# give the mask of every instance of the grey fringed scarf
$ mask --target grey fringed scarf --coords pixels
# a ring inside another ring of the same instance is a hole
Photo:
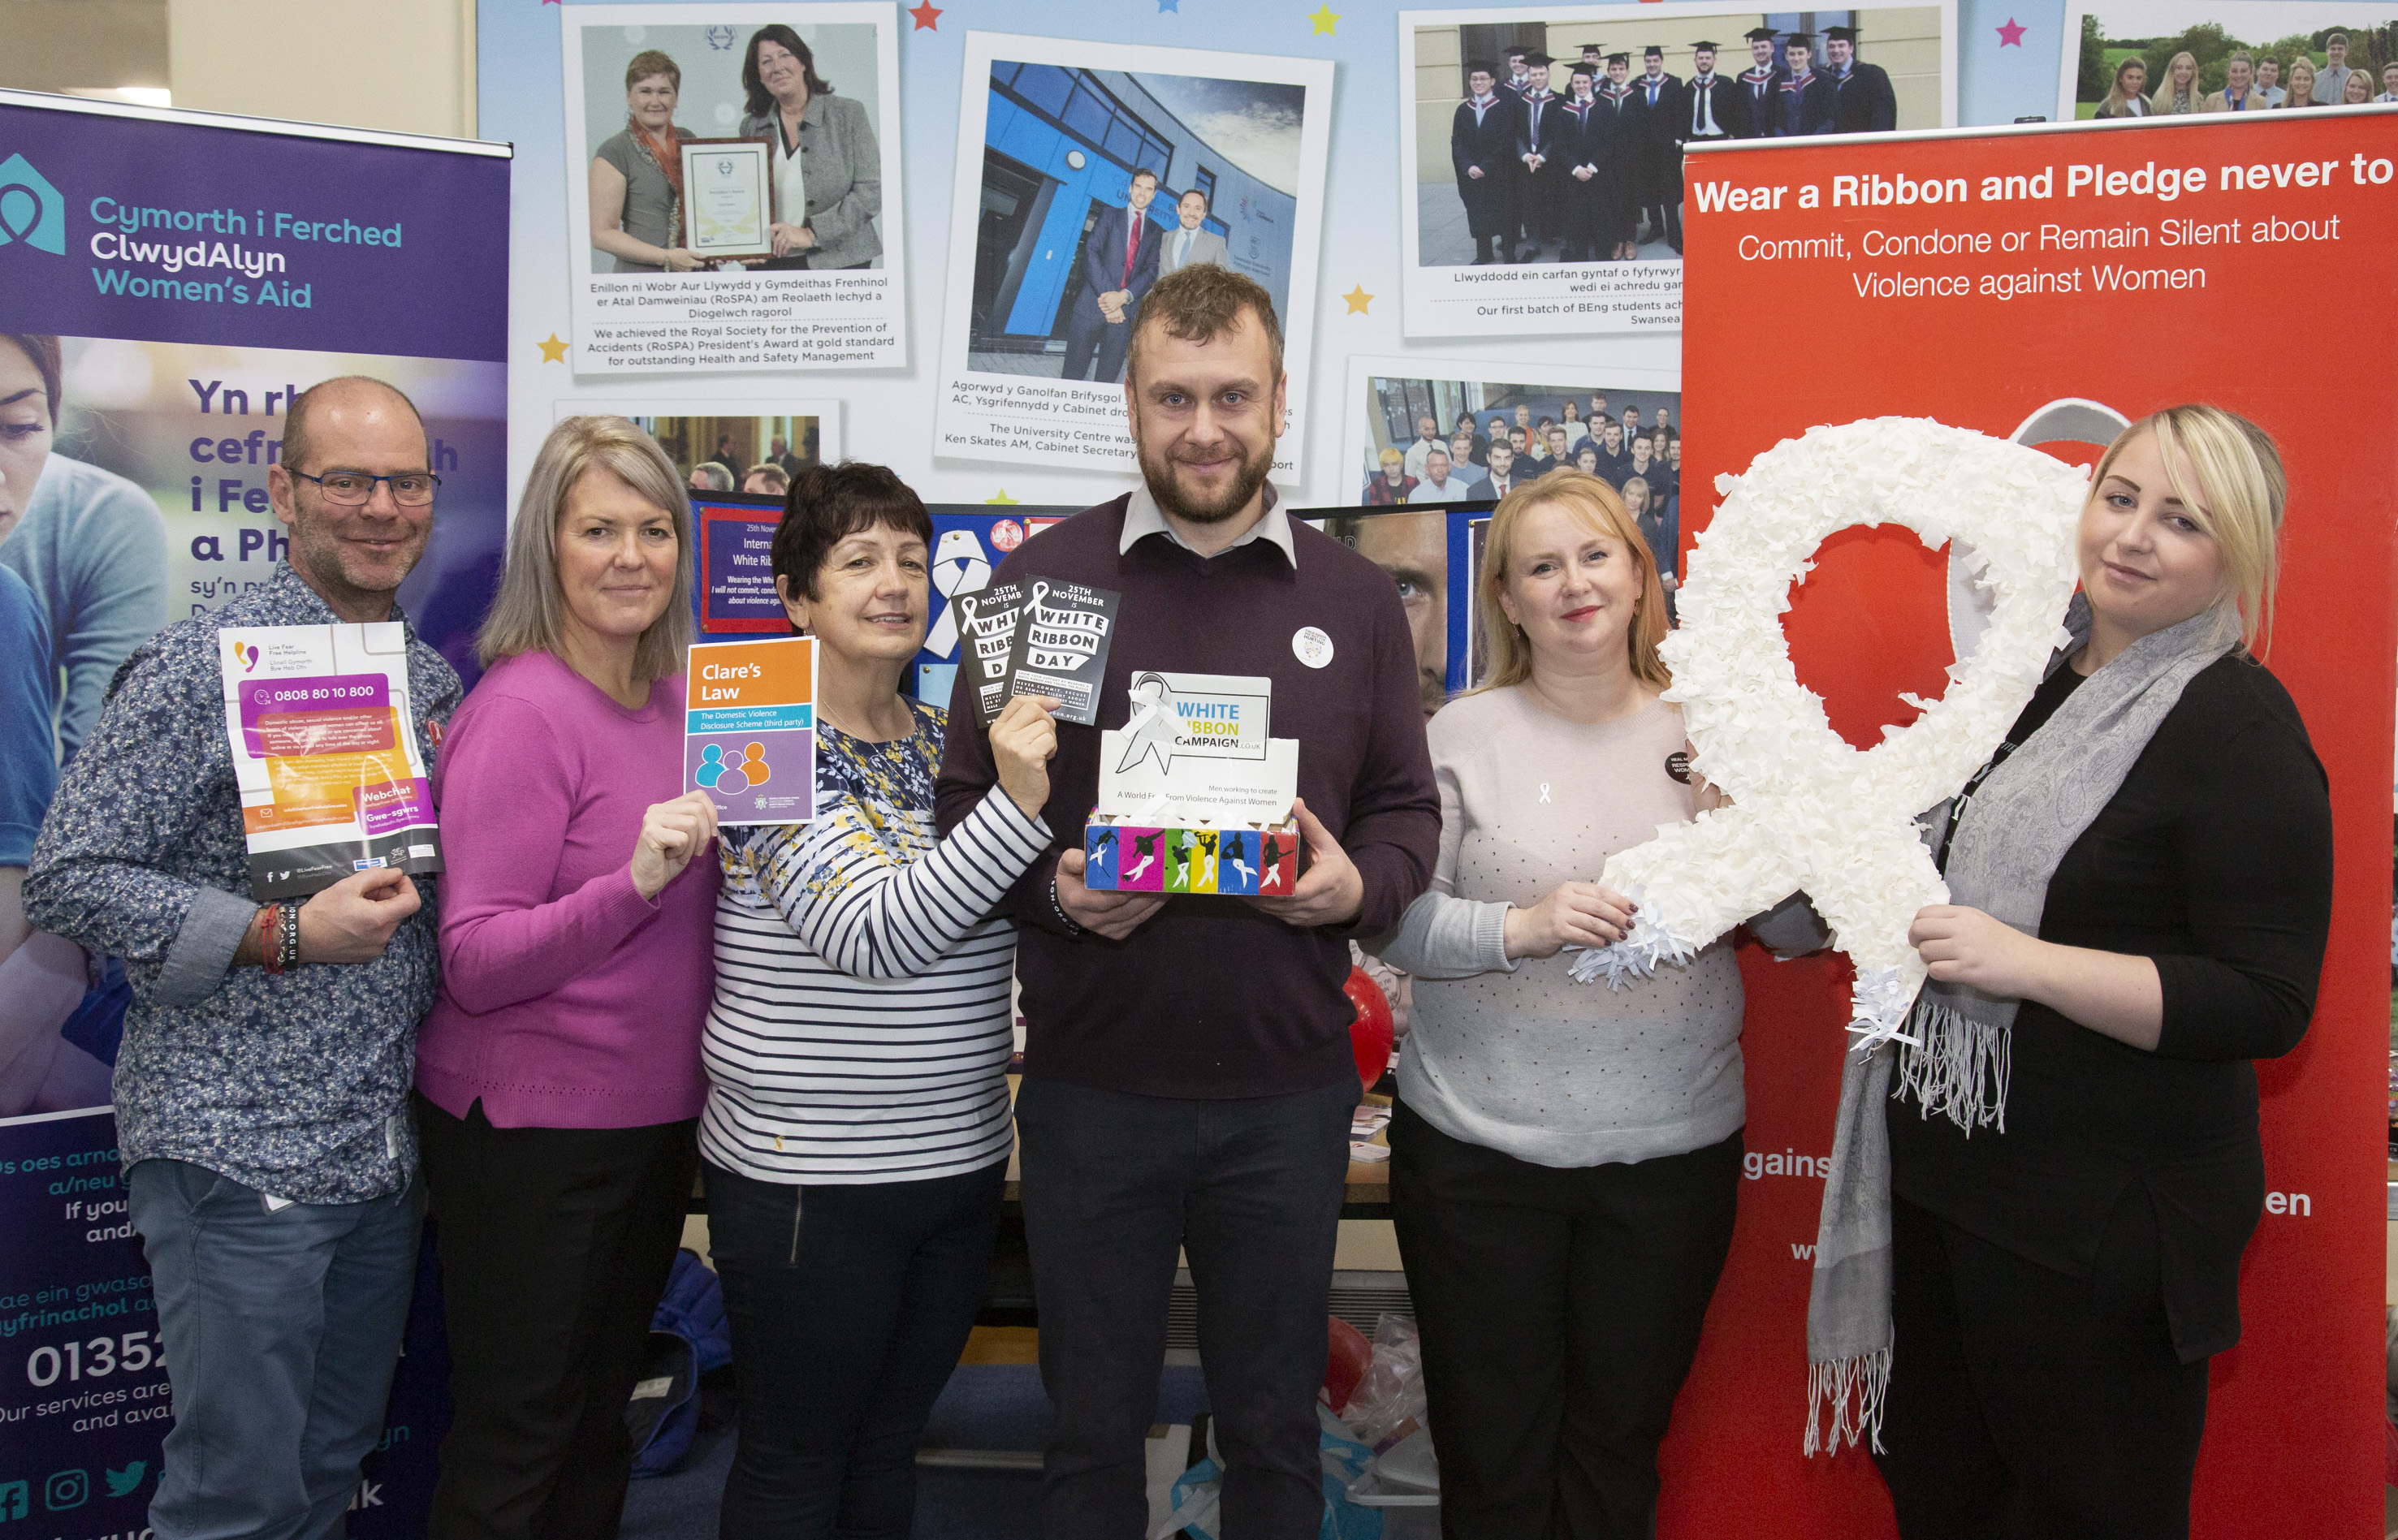
[[[1892,1352],[1891,1167],[1883,1108],[1895,1072],[1900,1098],[1913,1094],[1925,1117],[1946,1115],[1967,1133],[1992,1125],[2002,1135],[2012,1024],[2020,1003],[1949,984],[1926,982],[1907,1022],[1914,1042],[1851,1051],[1846,1061],[1816,1249],[1808,1317],[1811,1406],[1804,1453],[1869,1440],[1876,1449]],[[2051,876],[2063,856],[2112,797],[2191,677],[2239,645],[2242,623],[2229,603],[2135,642],[2079,686],[2044,726],[1988,769],[1969,797],[1971,816],[1960,820],[1943,868],[1953,904],[1983,910],[2028,934],[2038,934]],[[2050,660],[2051,676],[2086,641],[2091,619],[2086,598],[2077,594],[2065,620],[2073,639]],[[1947,826],[1950,804],[1945,802],[1925,818],[1934,836]]]

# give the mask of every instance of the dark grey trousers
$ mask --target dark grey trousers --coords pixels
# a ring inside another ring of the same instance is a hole
[[[1041,1371],[1057,1416],[1045,1460],[1042,1531],[1055,1540],[1135,1540],[1146,1528],[1144,1439],[1154,1413],[1178,1249],[1187,1255],[1197,1294],[1197,1335],[1218,1444],[1225,1463],[1221,1507],[1227,1540],[1314,1540],[1324,1511],[1315,1404],[1326,1365],[1329,1287],[1357,1084],[1352,1078],[1315,1091],[1227,1101],[1147,1097],[1027,1076],[1017,1100],[1023,1204],[1038,1304]]]

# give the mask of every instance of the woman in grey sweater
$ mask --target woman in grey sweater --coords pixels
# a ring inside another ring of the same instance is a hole
[[[821,270],[876,267],[882,250],[875,222],[882,207],[880,150],[874,127],[862,103],[838,95],[816,73],[812,51],[790,26],[774,22],[756,31],[748,45],[742,77],[748,95],[740,136],[773,140],[776,218],[773,225],[774,255],[763,266]]]
[[[1411,1029],[1401,1059],[1391,1185],[1397,1236],[1422,1334],[1429,1415],[1441,1463],[1444,1532],[1449,1540],[1531,1535],[1634,1537],[1653,1534],[1658,1450],[1731,1241],[1743,1155],[1742,987],[1728,941],[1621,992],[1571,982],[1562,949],[1620,940],[1636,906],[1592,881],[1610,856],[1723,801],[1688,769],[1686,736],[1657,648],[1666,625],[1658,564],[1617,495],[1594,475],[1554,470],[1502,500],[1489,527],[1481,596],[1490,683],[1444,708],[1427,727],[1444,816],[1435,882],[1378,950],[1415,978]],[[1822,944],[1811,910],[1796,900],[1759,924],[1789,951]]]

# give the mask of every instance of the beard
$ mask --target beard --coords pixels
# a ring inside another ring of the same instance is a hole
[[[1272,466],[1273,442],[1272,438],[1253,455],[1241,455],[1237,471],[1218,494],[1198,498],[1185,491],[1178,479],[1176,457],[1165,451],[1153,451],[1148,445],[1137,443],[1137,456],[1147,488],[1163,511],[1176,518],[1199,526],[1224,522],[1250,504],[1267,481]],[[1238,440],[1228,441],[1237,453]]]

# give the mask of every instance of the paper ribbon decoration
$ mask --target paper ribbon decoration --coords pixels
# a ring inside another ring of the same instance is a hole
[[[1126,750],[1116,770],[1119,775],[1138,764],[1142,758],[1154,753],[1162,770],[1170,769],[1170,753],[1176,716],[1170,708],[1174,695],[1162,676],[1154,672],[1144,672],[1134,676],[1128,690],[1132,711],[1122,735]]]
[[[946,601],[925,639],[924,649],[946,660],[955,651],[960,638],[959,596],[981,591],[990,582],[991,569],[977,537],[971,530],[960,529],[945,532],[939,538],[931,574],[936,592]]]
[[[2088,473],[2031,449],[1923,419],[1886,418],[1812,429],[1761,454],[1744,475],[1718,478],[1724,500],[1696,542],[1679,596],[1680,626],[1660,647],[1676,680],[1664,698],[1680,703],[1698,770],[1733,802],[1610,858],[1598,880],[1641,905],[1631,934],[1613,946],[1583,952],[1570,969],[1576,979],[1647,977],[1660,962],[1683,962],[1743,919],[1803,889],[1856,967],[1851,1028],[1869,1046],[1899,1037],[1926,968],[1906,938],[1915,912],[1949,895],[1918,832],[1917,817],[1956,793],[1989,756],[2038,687],[2054,649],[2068,639],[2060,623],[2077,580],[2073,538]],[[1902,696],[1921,716],[1862,752],[1833,732],[1819,697],[1799,686],[1779,620],[1821,541],[1842,528],[1888,522],[1909,528],[1933,548],[1952,542],[1951,560],[1988,599],[1988,619],[1937,701]]]

